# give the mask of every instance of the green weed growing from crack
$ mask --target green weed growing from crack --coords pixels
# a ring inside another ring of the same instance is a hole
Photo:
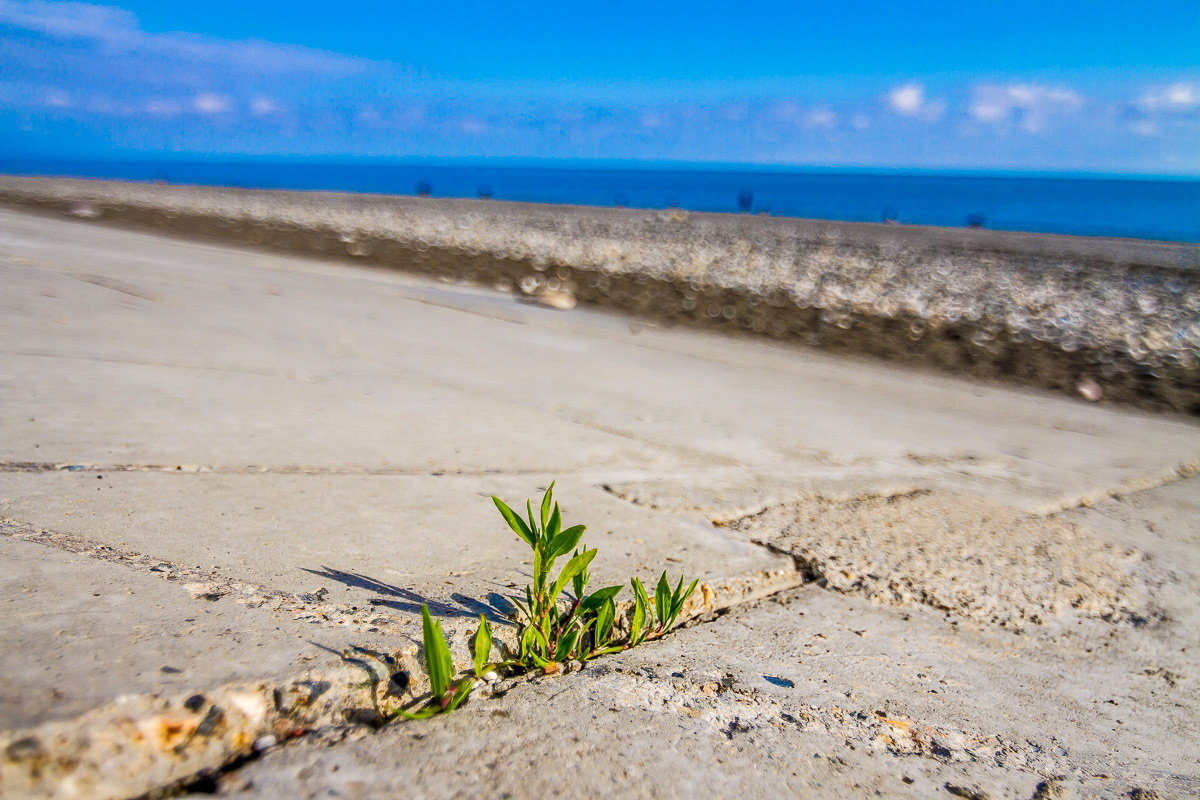
[[[430,685],[431,699],[425,707],[415,712],[400,710],[398,713],[410,719],[420,719],[455,710],[468,698],[475,685],[475,678],[467,677],[456,679],[453,658],[440,621],[433,619],[426,604],[422,604],[423,638],[426,670]]]
[[[694,580],[685,587],[682,576],[673,588],[664,571],[658,579],[652,600],[646,588],[636,576],[629,581],[635,597],[627,631],[618,636],[616,599],[624,587],[620,585],[604,587],[589,593],[590,565],[598,551],[579,547],[586,528],[582,524],[563,528],[561,509],[553,497],[553,482],[544,494],[537,513],[527,499],[524,519],[498,497],[491,498],[510,528],[531,549],[532,581],[525,589],[523,598],[513,598],[519,628],[517,653],[492,662],[493,638],[490,624],[483,614],[473,640],[473,675],[456,679],[451,654],[440,622],[433,619],[426,606],[422,606],[425,659],[432,699],[418,712],[399,712],[409,718],[425,718],[457,709],[467,698],[477,683],[503,674],[515,675],[537,670],[548,674],[557,673],[569,661],[585,662],[595,657],[624,650],[669,633],[698,582]],[[571,556],[555,575],[555,565],[570,552]]]

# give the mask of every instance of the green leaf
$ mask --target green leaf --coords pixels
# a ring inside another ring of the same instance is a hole
[[[511,529],[524,541],[532,547],[535,541],[534,536],[531,530],[521,518],[514,513],[505,502],[493,495],[492,499],[494,503]]]
[[[492,632],[490,624],[484,615],[480,613],[480,626],[475,635],[473,645],[473,660],[475,675],[482,678],[490,659],[492,647]]]
[[[454,711],[464,702],[468,699],[475,685],[474,679],[466,678],[455,685],[452,691],[453,693],[446,707],[446,712]]]
[[[671,592],[668,598],[667,609],[667,621],[663,629],[669,629],[677,616],[681,607],[680,600],[682,592],[682,587],[684,578],[681,575],[675,588]]]
[[[453,672],[453,662],[440,620],[434,621],[426,604],[422,604],[423,638],[427,671],[431,686],[431,694],[440,701],[449,687]]]
[[[442,712],[437,706],[428,706],[418,711],[411,712],[401,709],[395,713],[409,720],[415,720],[428,719]]]
[[[683,578],[681,576],[680,584],[675,593],[672,606],[672,621],[677,618],[687,600],[691,596],[698,584],[698,579],[694,579],[688,587],[686,591],[681,592]]]
[[[645,587],[638,578],[632,578],[631,581],[635,594],[635,600],[640,600],[648,616],[651,611],[651,604]]]
[[[535,627],[531,625],[523,629],[520,640],[520,658],[521,666],[528,669],[531,662],[540,667],[549,663],[547,657],[549,648],[544,635]]]
[[[590,582],[590,571],[586,568],[572,578],[572,585],[574,597],[581,608],[582,600],[585,596],[586,587]],[[578,551],[576,551],[575,555],[578,555]]]
[[[683,578],[679,578],[679,584],[671,604],[671,621],[676,620],[683,609],[684,603],[688,602],[689,597],[696,591],[696,585],[701,580],[697,578],[688,585],[688,590],[683,591]]]
[[[631,624],[631,634],[630,638],[631,644],[638,644],[643,641],[648,630],[648,624],[653,622],[651,616],[653,612],[645,587],[637,577],[630,579],[634,592],[634,609]]]
[[[637,578],[631,578],[631,585],[635,594],[635,599],[641,599],[644,604],[649,605],[649,599],[643,583]]]
[[[603,648],[594,652],[592,656],[600,656],[620,652],[626,649],[626,647],[620,645]]]
[[[556,481],[552,481],[545,492],[541,504],[540,512],[541,522],[543,529],[547,528],[548,523],[550,516],[550,511],[553,500],[553,491]]]
[[[532,645],[530,649],[531,653],[548,656],[550,649],[548,637],[542,630],[535,626],[531,626],[529,629],[532,633],[531,639]]]
[[[631,617],[629,641],[631,646],[635,646],[641,643],[643,635],[643,631],[645,623],[647,605],[644,596],[644,590],[638,593],[635,589],[634,609]]]
[[[547,555],[549,559],[556,559],[575,549],[583,536],[586,529],[585,525],[575,525],[560,532],[552,539],[547,547]]]
[[[522,616],[527,620],[531,619],[531,615],[529,607],[526,602],[521,601],[515,597],[510,597],[509,600],[511,602],[518,613],[515,617],[519,620]]]
[[[623,585],[616,585],[602,588],[597,590],[583,599],[581,605],[581,611],[587,612],[596,610],[607,600],[615,598],[623,589]]]
[[[547,567],[544,563],[541,550],[535,547],[532,556],[532,569],[533,585],[540,591],[544,586],[546,577]],[[530,608],[532,611],[535,607],[532,593],[529,593]]]
[[[539,533],[539,527],[535,521],[531,503],[527,498],[527,510],[528,526],[532,533],[535,542],[539,542],[544,541],[544,528]]]
[[[667,623],[670,611],[671,591],[666,575],[665,570],[660,576],[655,589],[655,608],[659,626],[663,626]]]
[[[559,505],[555,503],[547,525],[544,526],[545,535],[548,541],[553,541],[555,537],[559,534],[562,528],[562,517]]]
[[[565,661],[570,655],[580,634],[579,628],[572,628],[561,637],[557,644],[553,657],[555,661]]]
[[[521,661],[526,662],[532,657],[538,633],[535,627],[529,625],[522,631],[520,639],[520,649],[519,654]]]
[[[604,647],[609,643],[615,618],[615,603],[611,596],[601,602],[597,611],[593,639],[596,647]]]
[[[575,556],[566,564],[555,582],[550,597],[554,599],[559,597],[567,584],[574,576],[587,567],[596,555],[597,550],[593,549],[582,552]]]

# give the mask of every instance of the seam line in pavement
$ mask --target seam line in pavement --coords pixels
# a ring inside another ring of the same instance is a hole
[[[1070,496],[1046,503],[1035,512],[1039,516],[1048,516],[1081,508],[1089,508],[1101,502],[1156,489],[1200,475],[1200,457],[1184,461],[1161,472],[1139,475],[1129,479],[1079,495]]]
[[[215,474],[242,474],[311,475],[469,477],[520,475],[560,475],[580,474],[584,471],[551,467],[539,468],[489,468],[467,469],[345,466],[341,467],[321,467],[297,465],[208,465],[133,463],[106,464],[66,462],[0,461],[0,473],[84,472],[89,473],[116,472],[158,472],[184,474],[210,473]]]
[[[44,755],[56,765],[68,765],[73,778],[105,783],[107,777],[131,773],[123,761],[136,760],[140,782],[115,781],[120,793],[112,793],[113,784],[105,785],[104,797],[148,794],[185,786],[197,776],[234,769],[256,753],[256,744],[267,734],[282,743],[322,727],[364,722],[376,726],[388,721],[381,710],[380,695],[389,696],[396,674],[410,675],[397,656],[355,646],[340,654],[343,667],[356,667],[371,674],[367,681],[330,680],[331,673],[304,672],[251,683],[238,683],[201,687],[167,696],[155,693],[119,698],[71,719],[47,722],[21,731],[0,731],[0,745],[31,741],[53,749]],[[200,568],[175,567],[167,562],[0,516],[0,537],[39,544],[113,563],[140,572],[159,575],[165,580],[200,579],[208,582],[192,593],[198,603],[238,592],[254,596],[253,608],[272,603],[267,612],[282,616],[286,607],[300,604],[316,618],[299,617],[299,621],[326,622],[322,617],[333,612],[348,619],[354,607],[326,602],[319,596],[306,597],[229,579]],[[806,584],[808,578],[789,569],[724,580],[717,593],[705,583],[679,627],[711,622],[740,605],[773,597]],[[169,752],[145,751],[143,730],[157,726],[186,725],[208,706],[208,717],[227,720],[228,735],[208,743],[194,732]],[[27,771],[13,763],[8,774],[29,784],[33,796],[52,796],[49,786],[58,778],[52,770]],[[411,644],[416,638],[392,639],[393,644]],[[527,678],[518,676],[511,688],[519,686]],[[368,616],[377,617],[383,612],[375,607]],[[407,679],[407,691],[419,696]],[[155,764],[147,769],[147,754]],[[199,698],[199,708],[188,706]],[[356,718],[365,712],[371,719]]]

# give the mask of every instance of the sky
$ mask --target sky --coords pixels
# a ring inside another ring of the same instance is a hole
[[[399,0],[320,3],[274,0],[152,0],[97,4],[43,0],[0,0],[0,153],[23,157],[109,158],[400,159],[689,162],[775,166],[1082,172],[1200,176],[1200,4],[1195,0],[1045,0],[892,2],[640,0],[405,3]]]

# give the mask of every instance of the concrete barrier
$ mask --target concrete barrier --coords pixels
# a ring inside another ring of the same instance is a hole
[[[278,191],[0,176],[0,203],[226,242],[347,259],[530,295],[605,307],[666,323],[699,325],[923,365],[978,377],[1003,379],[1083,396],[1191,414],[1200,413],[1200,245],[1191,244],[694,213],[316,192]]]

